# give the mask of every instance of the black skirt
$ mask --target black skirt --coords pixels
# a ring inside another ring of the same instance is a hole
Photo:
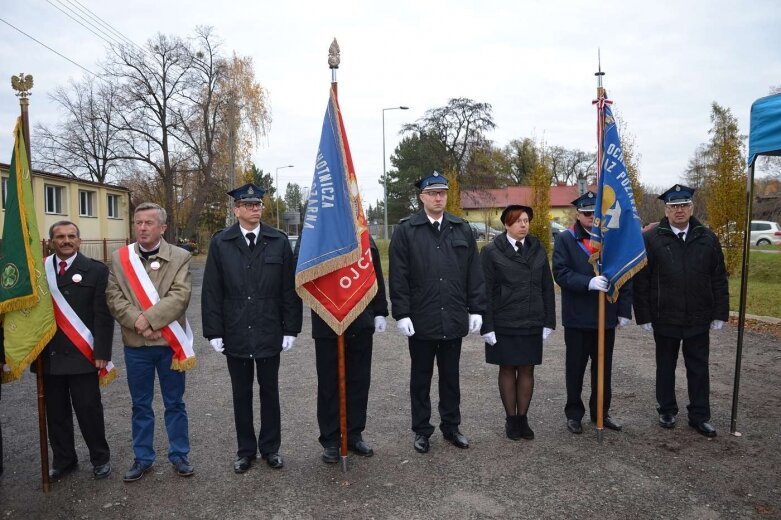
[[[486,362],[490,364],[515,366],[522,365],[539,365],[542,361],[543,342],[541,333],[537,333],[530,335],[516,335],[496,334],[497,342],[495,345],[491,345],[485,344],[485,354]]]

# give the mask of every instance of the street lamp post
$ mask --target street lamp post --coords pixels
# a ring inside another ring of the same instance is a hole
[[[404,106],[400,106],[396,107],[382,108],[382,122],[383,148],[383,176],[384,198],[384,237],[386,241],[389,237],[388,230],[388,197],[387,184],[386,161],[385,138],[385,111],[392,110],[406,110],[410,107]]]
[[[293,168],[295,165],[286,165],[284,166],[276,167],[275,176],[275,186],[277,193],[276,208],[277,228],[280,229],[279,200],[280,195],[281,191],[279,187],[278,178],[278,173],[280,169],[289,168]]]

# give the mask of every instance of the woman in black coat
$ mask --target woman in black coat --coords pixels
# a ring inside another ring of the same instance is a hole
[[[498,386],[506,414],[506,434],[511,439],[534,439],[534,434],[528,423],[527,414],[534,387],[534,366],[542,363],[542,343],[555,327],[555,301],[553,280],[546,252],[537,238],[528,235],[530,221],[534,217],[532,208],[519,205],[510,205],[502,212],[501,221],[506,229],[481,251],[481,258],[489,303],[481,331],[484,340],[487,363],[499,365]]]

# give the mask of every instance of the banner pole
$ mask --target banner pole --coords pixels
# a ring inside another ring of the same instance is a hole
[[[38,412],[39,440],[41,467],[41,474],[42,488],[44,492],[49,492],[49,476],[48,443],[46,423],[45,394],[45,388],[43,378],[43,359],[41,354],[35,359],[36,373],[37,401]],[[28,105],[29,107],[29,89],[20,91],[16,94],[19,97],[22,123],[22,129],[25,142],[25,151],[27,155],[28,165],[32,174],[31,149]],[[32,86],[32,76],[27,76],[30,81],[30,86]],[[20,74],[20,79],[24,78],[24,74]]]
[[[602,444],[604,431],[603,422],[604,390],[605,336],[605,293],[599,290],[598,301],[598,338],[597,353],[597,395],[596,426],[598,443]],[[597,103],[598,112],[597,131],[598,144],[597,149],[597,186],[600,178],[603,156],[604,108],[602,103]],[[606,94],[602,81],[605,72],[601,71],[601,54],[598,49],[598,72],[594,74],[598,78],[597,100],[605,100]],[[601,274],[601,263],[602,248],[600,251],[599,274]]]

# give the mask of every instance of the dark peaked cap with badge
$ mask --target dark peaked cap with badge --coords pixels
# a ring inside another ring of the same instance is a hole
[[[232,196],[235,204],[244,203],[256,203],[261,202],[265,191],[264,189],[251,183],[248,183],[226,193],[231,196]]]
[[[662,200],[668,205],[674,205],[691,203],[693,195],[696,190],[692,188],[678,184],[675,185],[659,196],[658,199]]]
[[[575,207],[578,212],[594,212],[595,208],[596,200],[596,194],[590,191],[588,191],[571,202]]]
[[[432,174],[417,181],[415,185],[420,191],[435,190],[448,190],[448,180],[443,175],[434,170]]]

